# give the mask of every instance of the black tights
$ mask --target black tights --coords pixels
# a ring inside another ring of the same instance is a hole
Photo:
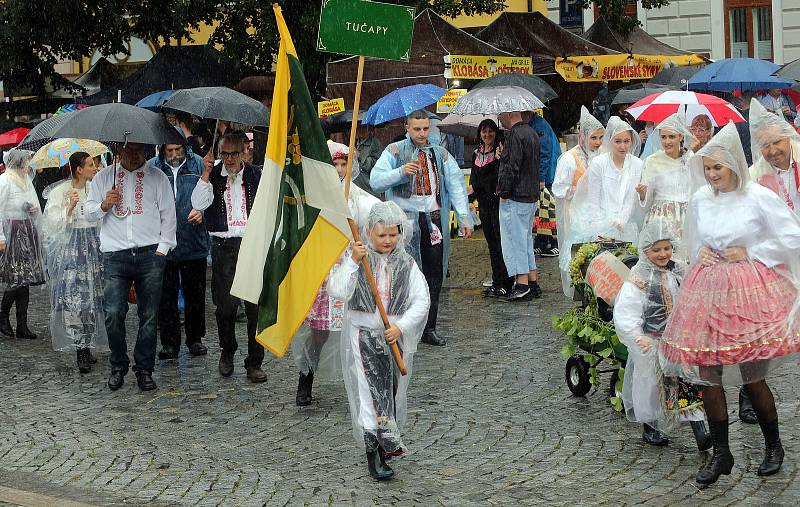
[[[24,286],[12,289],[7,289],[3,294],[1,307],[2,313],[9,313],[13,305],[16,304],[16,314],[27,314],[29,303],[29,286]]]
[[[748,383],[743,387],[747,392],[760,422],[764,423],[772,421],[778,418],[773,394],[765,380],[761,379],[757,381]],[[727,403],[723,385],[702,386],[704,406],[708,420],[713,423],[727,420]],[[766,372],[766,362],[756,362],[739,365],[743,379],[763,377]],[[717,384],[721,383],[722,366],[714,367],[701,367],[701,377]]]

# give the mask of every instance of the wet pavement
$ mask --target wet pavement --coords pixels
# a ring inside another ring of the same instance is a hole
[[[571,397],[564,380],[563,337],[550,326],[551,316],[572,306],[561,294],[556,259],[541,259],[544,299],[510,304],[480,297],[480,283],[488,274],[488,252],[482,239],[454,242],[450,278],[443,292],[439,328],[450,340],[446,347],[419,346],[409,396],[409,421],[404,433],[410,456],[393,462],[397,480],[377,484],[368,475],[365,459],[353,439],[343,384],[315,384],[315,402],[305,409],[294,406],[297,374],[292,358],[266,357],[264,369],[270,377],[265,384],[249,384],[242,365],[244,346],[238,350],[234,375],[224,379],[216,372],[219,353],[212,304],[208,293],[208,357],[190,357],[184,347],[178,361],[159,361],[154,376],[160,390],[141,394],[131,373],[122,389],[113,393],[105,386],[109,369],[105,355],[88,375],[78,374],[73,356],[52,352],[47,331],[47,298],[42,288],[32,290],[32,326],[43,338],[33,342],[0,338],[0,485],[11,490],[96,505],[578,505],[596,504],[697,505],[800,505],[797,458],[799,450],[798,367],[786,367],[769,381],[775,391],[787,459],[780,474],[763,480],[755,474],[764,449],[759,427],[742,425],[732,413],[731,442],[736,464],[732,474],[706,490],[698,490],[693,475],[707,458],[697,452],[689,427],[682,428],[667,448],[655,448],[642,444],[640,426],[627,422],[608,405],[608,376],[584,398]],[[17,498],[0,488],[0,502],[21,503]],[[129,336],[135,336],[135,312],[129,312]],[[238,336],[244,336],[244,324],[237,325]],[[728,393],[735,410],[735,389]]]

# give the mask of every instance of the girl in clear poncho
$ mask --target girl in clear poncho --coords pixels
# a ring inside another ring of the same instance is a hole
[[[303,326],[292,341],[292,354],[300,371],[296,400],[296,406],[307,406],[311,404],[314,374],[319,368],[320,361],[329,362],[337,359],[337,346],[327,346],[331,333],[340,333],[344,311],[344,302],[333,299],[329,294],[327,288],[327,278],[323,283]],[[377,198],[351,183],[348,206],[354,221],[360,230],[366,223],[368,214],[373,205],[380,202]],[[329,140],[328,145],[333,164],[342,183],[345,177],[349,147]],[[355,157],[351,177],[351,182],[359,176],[359,168]],[[342,255],[337,264],[341,264],[350,254],[349,248]],[[337,340],[330,340],[333,345]],[[344,192],[344,182],[341,190]]]
[[[640,217],[635,188],[641,178],[642,162],[632,153],[638,153],[640,142],[639,137],[629,124],[618,117],[612,116],[606,128],[603,143],[604,152],[594,158],[589,165],[587,174],[578,184],[572,206],[573,211],[570,227],[571,244],[595,240],[601,237],[622,241],[635,242],[638,236]]]
[[[0,334],[10,337],[29,339],[36,339],[37,335],[29,330],[27,323],[27,316],[31,286],[41,285],[46,281],[43,254],[41,243],[41,211],[38,198],[32,183],[32,174],[30,168],[30,162],[33,153],[26,150],[11,150],[6,157],[6,170],[0,177],[0,288],[5,289],[0,307]],[[16,333],[12,328],[9,320],[11,307],[16,305]]]
[[[559,261],[563,290],[565,295],[571,299],[573,292],[569,271],[569,263],[571,259],[571,248],[572,244],[570,240],[571,208],[574,195],[578,184],[585,174],[590,163],[601,151],[605,129],[600,121],[590,114],[587,108],[582,105],[579,126],[579,144],[560,156],[557,164],[555,177],[552,187],[552,192],[556,200],[556,216],[559,246]]]
[[[685,273],[685,265],[672,259],[673,250],[679,243],[670,222],[657,216],[645,226],[639,237],[639,260],[621,290],[614,308],[614,325],[620,339],[628,349],[622,396],[626,414],[630,421],[643,423],[643,439],[646,443],[658,446],[667,444],[669,440],[662,434],[678,419],[690,422],[699,450],[704,451],[711,447],[711,441],[705,429],[702,404],[698,388],[677,378],[664,376],[659,366],[657,350],[659,341],[677,299],[679,286]]]
[[[665,372],[702,385],[703,400],[713,440],[714,456],[696,476],[700,484],[712,484],[723,474],[730,474],[734,461],[728,443],[728,418],[724,385],[746,384],[766,443],[765,457],[758,469],[758,475],[772,475],[780,469],[784,455],[779,436],[777,414],[773,395],[765,380],[768,372],[800,349],[800,324],[797,313],[798,299],[797,288],[800,284],[800,221],[776,194],[750,180],[743,149],[735,126],[731,122],[690,160],[693,188],[684,232],[692,266],[682,285],[680,297],[668,322],[659,347],[660,363]]]
[[[402,456],[406,449],[399,432],[406,418],[406,396],[413,365],[413,357],[425,326],[430,300],[426,280],[414,261],[402,245],[411,229],[405,214],[394,202],[383,202],[374,205],[370,211],[365,230],[366,247],[360,242],[353,247],[352,255],[331,274],[328,287],[330,295],[348,303],[341,334],[341,355],[343,374],[348,395],[354,435],[358,443],[365,445],[370,475],[377,480],[388,480],[395,474],[386,463],[386,456]],[[359,263],[366,256],[374,274],[382,302],[388,314],[391,327],[385,330],[363,268]],[[395,364],[388,343],[398,342],[409,374],[401,376]]]
[[[682,241],[683,225],[688,204],[691,185],[690,176],[687,164],[692,153],[687,147],[692,144],[694,138],[684,122],[676,113],[661,122],[655,129],[654,153],[643,163],[642,180],[636,187],[640,206],[646,210],[645,224],[655,217],[661,217],[667,221],[676,235],[677,240]],[[686,254],[679,248],[674,251],[677,260],[686,261]]]
[[[107,351],[108,347],[103,306],[103,265],[100,251],[99,222],[89,222],[84,215],[87,192],[87,185],[97,171],[93,158],[83,152],[77,152],[69,157],[72,178],[46,188],[47,200],[43,222],[44,246],[50,278],[50,300],[51,304],[50,329],[54,351],[76,351],[78,368],[81,373],[88,373],[91,369],[91,349]]]

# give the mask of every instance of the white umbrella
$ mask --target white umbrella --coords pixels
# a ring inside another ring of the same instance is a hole
[[[439,123],[438,128],[443,132],[459,136],[472,138],[477,136],[477,128],[481,121],[489,118],[499,125],[497,115],[459,115],[451,113],[443,120]]]
[[[544,104],[532,92],[517,86],[501,86],[495,87],[474,88],[458,100],[451,113],[461,115],[495,115],[506,112],[517,112],[532,111],[544,108]]]

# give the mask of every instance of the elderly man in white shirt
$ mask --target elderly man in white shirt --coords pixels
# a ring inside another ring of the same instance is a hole
[[[92,181],[85,207],[85,219],[95,222],[100,221],[100,246],[104,262],[104,296],[105,322],[111,353],[110,361],[112,370],[107,384],[111,390],[117,390],[123,385],[129,364],[125,331],[125,320],[128,308],[128,294],[132,285],[136,289],[139,327],[134,353],[134,370],[139,388],[144,392],[158,388],[152,378],[157,344],[157,320],[166,255],[176,244],[176,219],[174,198],[169,181],[162,171],[146,163],[143,144],[130,143],[121,149],[119,168],[107,167],[97,174]]]
[[[243,161],[246,138],[243,133],[231,132],[224,135],[220,144],[221,163],[215,164],[210,154],[206,154],[204,173],[192,193],[192,208],[203,211],[205,223],[211,237],[212,249],[212,292],[216,306],[215,312],[221,351],[218,369],[221,375],[227,377],[233,374],[233,359],[238,346],[235,334],[236,314],[241,300],[230,294],[240,247],[249,215],[253,205],[262,170]],[[255,339],[258,314],[258,305],[244,302],[247,319],[248,353],[244,363],[248,379],[254,383],[264,382],[268,378],[261,368],[264,356],[264,348]]]

